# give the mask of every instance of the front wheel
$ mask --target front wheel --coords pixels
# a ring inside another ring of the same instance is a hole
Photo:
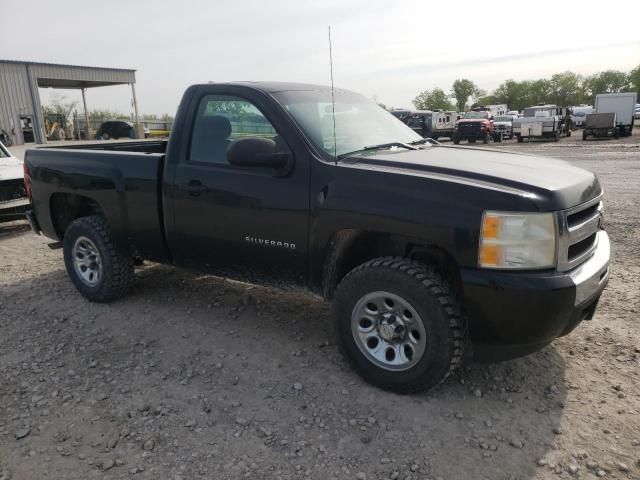
[[[132,282],[134,276],[133,257],[120,251],[115,247],[110,230],[103,216],[95,215],[80,218],[72,222],[66,230],[63,241],[64,261],[67,272],[75,287],[83,296],[92,301],[99,302],[107,302],[124,296]]]
[[[462,362],[464,342],[464,330],[462,317],[454,297],[448,286],[439,275],[424,265],[403,258],[385,257],[369,261],[352,270],[339,284],[333,306],[333,321],[339,347],[361,376],[368,382],[381,388],[400,393],[424,391],[444,381]]]

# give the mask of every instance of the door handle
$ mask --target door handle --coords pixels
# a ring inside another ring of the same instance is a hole
[[[191,180],[186,187],[186,189],[191,196],[198,196],[202,194],[210,191],[210,189],[197,180]]]

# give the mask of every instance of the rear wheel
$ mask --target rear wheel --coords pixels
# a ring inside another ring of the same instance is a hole
[[[350,272],[340,283],[337,289],[333,309],[333,321],[339,347],[362,377],[367,381],[381,388],[401,393],[426,390],[443,381],[461,364],[463,356],[464,334],[463,321],[452,292],[439,275],[425,266],[403,258],[386,257],[369,261]]]
[[[134,278],[133,258],[117,250],[114,244],[110,230],[103,216],[86,216],[72,222],[65,232],[63,243],[65,266],[68,274],[78,291],[89,300],[97,302],[107,302],[121,297],[125,295]]]
[[[104,140],[109,140],[111,138],[109,134],[110,133],[104,132],[101,134],[101,138]]]

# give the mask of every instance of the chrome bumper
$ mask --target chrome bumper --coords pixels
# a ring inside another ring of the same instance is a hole
[[[574,283],[576,288],[576,295],[574,305],[579,305],[603,289],[608,280],[609,275],[610,243],[608,235],[603,229],[597,233],[597,246],[591,257],[581,265],[569,272],[570,277]]]

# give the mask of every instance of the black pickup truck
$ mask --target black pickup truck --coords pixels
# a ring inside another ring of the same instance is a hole
[[[333,105],[331,88],[287,83],[230,83],[191,86],[185,93],[169,141],[144,141],[29,150],[26,156],[25,182],[33,205],[28,217],[34,231],[42,233],[63,247],[66,272],[82,295],[92,301],[105,302],[124,296],[134,277],[134,266],[144,259],[260,283],[300,286],[331,301],[338,345],[362,376],[380,387],[400,392],[424,390],[446,379],[468,354],[505,359],[538,350],[592,317],[609,275],[609,239],[602,226],[602,189],[595,174],[557,160],[473,148],[431,145],[396,118],[361,95],[337,89]]]

